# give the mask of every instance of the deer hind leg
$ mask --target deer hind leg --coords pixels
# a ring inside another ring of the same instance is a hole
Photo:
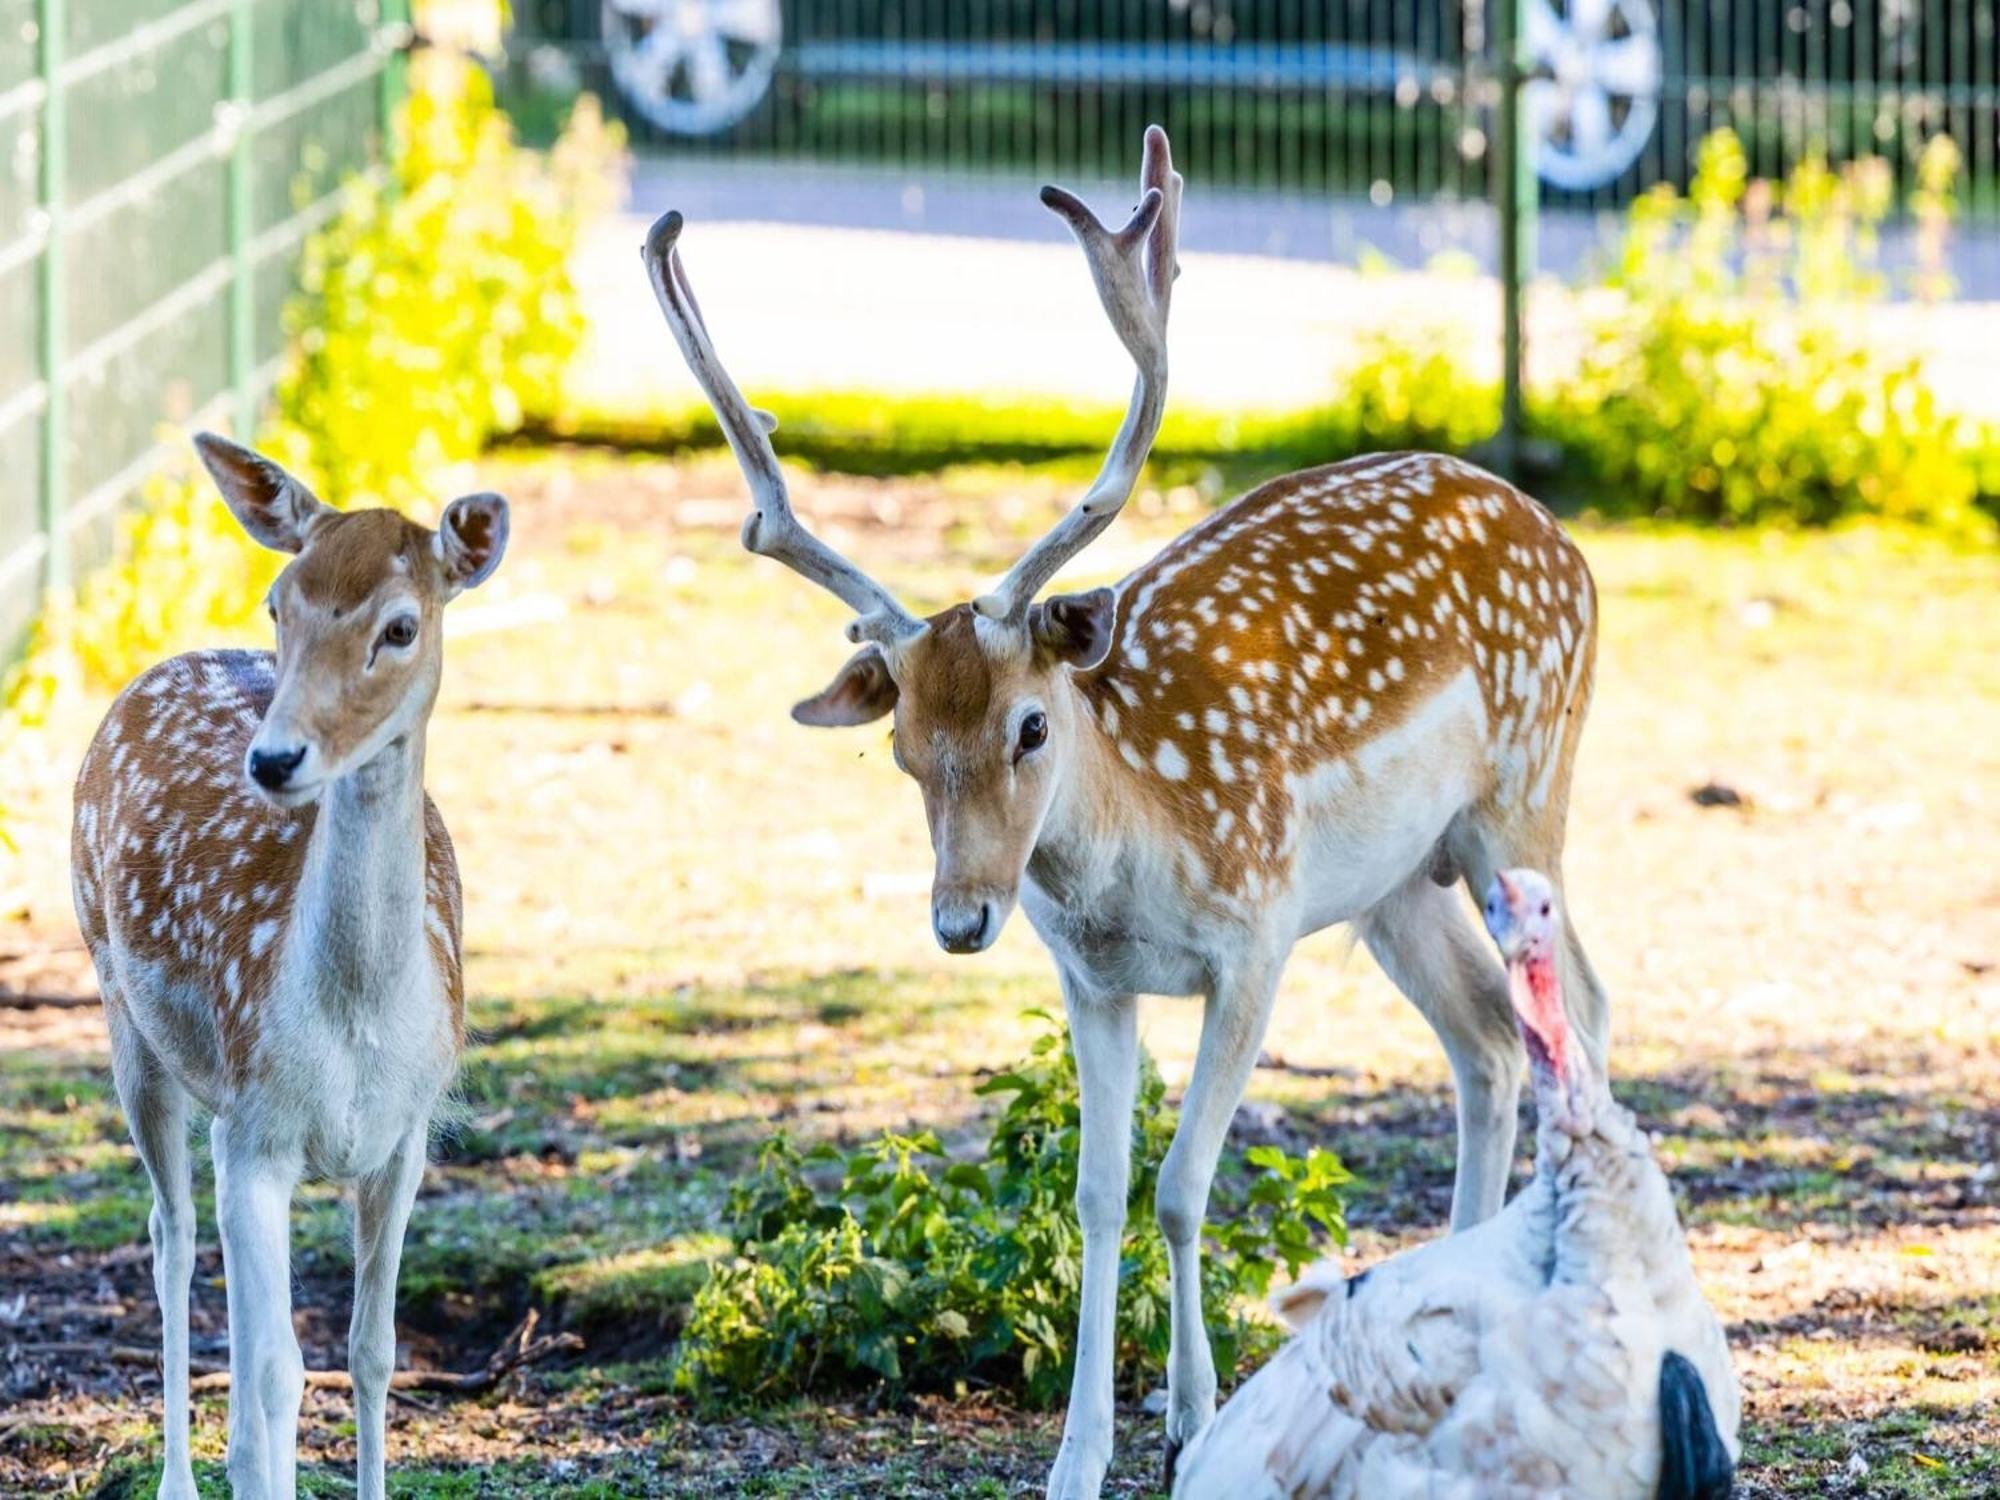
[[[195,1221],[188,1142],[188,1100],[186,1092],[130,1024],[111,1021],[113,1079],[137,1150],[149,1177],[154,1199],[149,1221],[154,1283],[161,1317],[164,1419],[164,1463],[159,1492],[160,1500],[195,1500],[196,1488],[191,1464],[189,1390],[189,1294],[194,1259]],[[107,1015],[116,1017],[122,1007],[107,986]]]
[[[1357,927],[1372,956],[1430,1023],[1443,1046],[1454,1076],[1457,1120],[1457,1152],[1451,1216],[1454,1232],[1492,1217],[1504,1200],[1515,1144],[1518,1097],[1524,1062],[1503,972],[1488,943],[1477,930],[1457,891],[1440,888],[1427,867],[1364,915]]]
[[[395,1294],[405,1230],[426,1163],[427,1133],[421,1126],[411,1131],[380,1171],[362,1180],[357,1189],[355,1211],[356,1286],[349,1334],[349,1367],[353,1386],[357,1440],[357,1500],[382,1500],[385,1492],[385,1434],[387,1393],[395,1362]]]
[[[303,1362],[291,1318],[289,1227],[291,1197],[299,1175],[298,1164],[267,1152],[231,1115],[217,1115],[211,1132],[228,1306],[231,1381],[227,1473],[235,1500],[293,1500],[296,1486],[297,1423],[304,1382]]]

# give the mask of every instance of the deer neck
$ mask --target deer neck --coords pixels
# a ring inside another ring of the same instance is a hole
[[[326,788],[308,841],[294,922],[299,955],[318,995],[332,1007],[350,1010],[393,1006],[406,1000],[425,954],[425,893],[424,740],[421,727]]]
[[[1071,695],[1072,756],[1062,775],[1029,861],[1028,873],[1038,886],[1061,902],[1083,901],[1117,878],[1133,840],[1150,814],[1141,804],[1134,775],[1103,728],[1086,694],[1071,678],[1062,689]]]

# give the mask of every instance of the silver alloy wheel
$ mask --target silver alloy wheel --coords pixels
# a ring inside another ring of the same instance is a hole
[[[782,38],[781,0],[604,0],[601,15],[603,37],[612,76],[621,94],[641,116],[665,132],[681,135],[707,135],[721,132],[748,116],[769,88]]]
[[[1651,0],[1528,0],[1525,35],[1536,71],[1525,90],[1530,129],[1536,144],[1536,171],[1555,187],[1582,191],[1610,184],[1636,161],[1656,126],[1663,70],[1658,18]]]

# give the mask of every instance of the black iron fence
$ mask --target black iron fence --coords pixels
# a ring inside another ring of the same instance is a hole
[[[641,142],[667,152],[761,155],[939,170],[1123,176],[1132,141],[1148,120],[1167,124],[1180,157],[1204,183],[1320,195],[1480,199],[1494,195],[1499,5],[1519,3],[1530,70],[1525,105],[1544,202],[1611,207],[1654,181],[1685,182],[1702,135],[1727,124],[1744,138],[1755,173],[1773,176],[1807,155],[1886,158],[1904,202],[1926,141],[1948,133],[1962,151],[1961,208],[1973,218],[2000,218],[2000,0],[1099,0],[517,0],[510,60],[517,99],[581,84],[616,102]]]

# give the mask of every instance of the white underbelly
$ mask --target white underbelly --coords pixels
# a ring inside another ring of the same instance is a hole
[[[411,1131],[427,1131],[432,1115],[449,1082],[449,1069],[438,1065],[400,1068],[392,1078],[365,1078],[360,1060],[342,1060],[347,1066],[335,1069],[324,1096],[305,1119],[301,1145],[305,1168],[313,1175],[337,1181],[348,1181],[380,1171]]]
[[[1397,726],[1293,782],[1294,815],[1302,821],[1295,873],[1300,936],[1361,915],[1405,883],[1424,863],[1454,817],[1479,794],[1485,742],[1485,714],[1477,680],[1469,670],[1443,687]]]
[[[421,985],[409,997],[362,1018],[347,1017],[303,996],[291,997],[273,1019],[288,1032],[279,1046],[259,1048],[267,1066],[256,1072],[244,1102],[295,1121],[295,1143],[308,1173],[341,1182],[379,1171],[411,1130],[424,1131],[451,1081],[455,1063],[448,1013],[441,999]]]

